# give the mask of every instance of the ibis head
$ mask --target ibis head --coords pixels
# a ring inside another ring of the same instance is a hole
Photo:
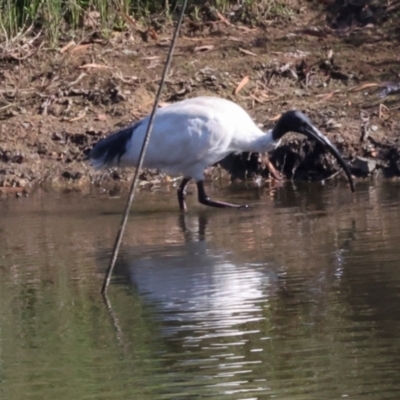
[[[333,155],[345,172],[349,182],[351,190],[354,192],[354,185],[350,170],[346,162],[344,161],[336,147],[332,144],[328,138],[324,135],[314,126],[309,118],[303,113],[297,110],[292,110],[284,113],[278,121],[272,132],[273,138],[276,141],[280,140],[287,132],[296,132],[306,136],[306,137],[319,143]]]

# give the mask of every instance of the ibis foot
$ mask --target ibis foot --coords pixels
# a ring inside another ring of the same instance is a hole
[[[205,192],[204,185],[203,181],[198,181],[197,183],[198,195],[198,200],[201,204],[213,207],[222,208],[241,208],[244,206],[231,203],[219,201],[216,201],[209,198]]]

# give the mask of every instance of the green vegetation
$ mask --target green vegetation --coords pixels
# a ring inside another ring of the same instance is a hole
[[[122,29],[129,24],[130,17],[137,20],[157,13],[167,18],[180,7],[181,0],[0,0],[0,40],[8,41],[29,30],[36,32],[42,30],[50,42],[54,43],[65,33],[73,36],[77,29],[97,29],[105,33],[115,29]],[[290,11],[284,1],[276,0],[189,0],[188,13],[194,20],[203,20],[210,17],[211,13],[218,11],[222,13],[232,10],[237,19],[241,19],[248,22],[256,22],[257,16],[264,19],[269,15],[287,15]]]

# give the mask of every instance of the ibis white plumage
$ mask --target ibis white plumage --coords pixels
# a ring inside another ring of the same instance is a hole
[[[178,102],[157,110],[150,140],[142,167],[162,170],[172,176],[182,175],[183,179],[178,189],[178,197],[179,205],[182,210],[186,209],[185,199],[186,187],[191,179],[197,181],[198,199],[201,204],[216,207],[245,207],[235,204],[212,200],[206,194],[204,187],[204,172],[207,167],[218,162],[231,153],[254,152],[264,153],[277,147],[283,135],[290,131],[299,133],[322,144],[329,152],[333,154],[346,173],[352,191],[354,191],[354,186],[349,168],[333,145],[311,122],[307,116],[298,111],[289,111],[283,114],[273,129],[263,132],[242,107],[229,100],[213,97],[197,97]],[[96,168],[107,166],[136,166],[149,120],[148,116],[138,122],[120,130],[100,141],[94,146],[89,155],[92,165]]]

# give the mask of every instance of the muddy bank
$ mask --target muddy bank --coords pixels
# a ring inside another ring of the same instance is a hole
[[[281,111],[296,108],[304,111],[338,148],[351,164],[353,174],[358,177],[378,176],[391,177],[400,176],[399,110],[400,100],[395,87],[386,83],[399,81],[400,61],[396,52],[397,44],[382,36],[375,27],[357,30],[344,37],[315,22],[315,17],[300,10],[293,20],[277,21],[265,27],[252,28],[222,23],[213,25],[212,29],[193,30],[190,24],[186,23],[177,47],[173,64],[161,101],[167,103],[200,95],[220,96],[234,100],[243,106],[265,130],[271,127]],[[116,169],[95,171],[84,161],[85,155],[96,142],[113,131],[144,116],[150,111],[166,54],[171,29],[165,29],[148,38],[136,31],[117,33],[107,40],[94,35],[79,43],[64,43],[55,49],[47,49],[42,45],[36,53],[30,49],[41,44],[32,42],[26,54],[2,50],[0,60],[0,186],[3,192],[21,191],[10,187],[28,189],[41,183],[57,188],[87,188],[94,185],[112,189],[127,186],[133,171]],[[261,177],[267,179],[276,173],[287,179],[318,180],[329,178],[339,170],[335,161],[319,147],[294,135],[288,135],[280,147],[266,158],[256,154],[231,157],[222,163],[227,172],[218,167],[208,170],[209,178],[239,179]],[[169,182],[171,178],[155,171],[145,171],[142,175],[143,186]],[[238,84],[248,81],[238,92]]]

